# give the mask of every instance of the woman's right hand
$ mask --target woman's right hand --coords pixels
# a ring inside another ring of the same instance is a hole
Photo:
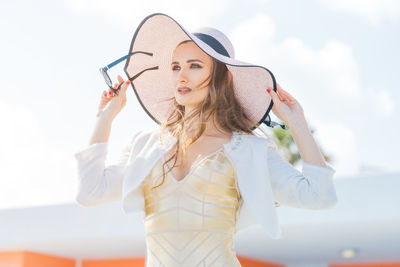
[[[123,84],[118,92],[118,96],[112,92],[113,91],[109,89],[102,92],[100,103],[99,102],[97,117],[101,115],[102,114],[108,114],[113,119],[115,118],[125,105],[126,103],[126,92],[127,88],[130,83],[130,81],[129,80],[125,82],[122,77],[118,74],[118,80],[119,84],[115,83],[113,87],[115,90],[122,82]]]

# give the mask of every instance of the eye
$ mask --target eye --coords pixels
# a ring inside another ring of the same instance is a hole
[[[192,66],[196,66],[196,68],[202,68],[200,65],[196,64],[191,64],[191,68]],[[172,67],[172,70],[176,70],[177,69],[175,68],[180,66],[176,65]]]

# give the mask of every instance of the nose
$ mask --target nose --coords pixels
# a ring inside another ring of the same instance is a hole
[[[181,82],[187,82],[187,72],[185,68],[181,68],[179,71],[178,77],[178,81]]]

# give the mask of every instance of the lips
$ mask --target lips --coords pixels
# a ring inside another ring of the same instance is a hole
[[[192,90],[188,87],[184,86],[180,87],[178,87],[178,92],[188,92]]]

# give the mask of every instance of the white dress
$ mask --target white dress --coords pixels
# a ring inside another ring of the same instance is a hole
[[[141,184],[145,201],[145,215],[144,220],[147,252],[146,257],[146,267],[161,266],[173,267],[178,266],[241,266],[234,250],[233,237],[235,233],[236,213],[242,199],[238,189],[236,177],[233,166],[222,148],[194,163],[188,174],[181,180],[174,179],[172,172],[168,172],[162,185],[151,190],[151,188],[162,183],[162,164],[165,158],[160,159]]]

